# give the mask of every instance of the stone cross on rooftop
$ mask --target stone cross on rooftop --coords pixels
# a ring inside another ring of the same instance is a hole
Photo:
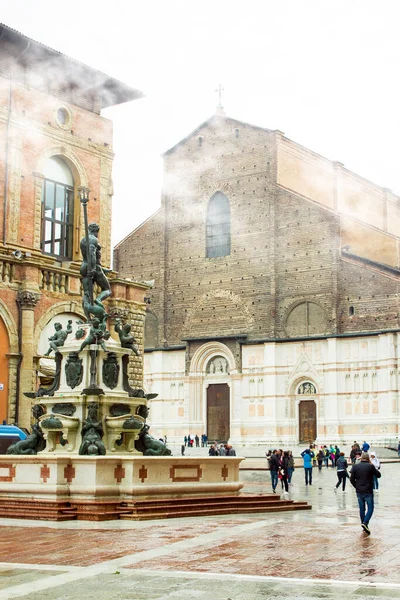
[[[216,109],[216,114],[223,115],[225,114],[223,105],[222,104],[222,94],[224,90],[223,86],[220,83],[214,92],[218,93],[218,103]]]

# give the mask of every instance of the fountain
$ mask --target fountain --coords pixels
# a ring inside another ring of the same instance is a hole
[[[0,458],[0,516],[63,520],[70,519],[85,519],[140,518],[138,509],[139,503],[160,501],[161,510],[172,501],[194,499],[204,496],[211,498],[238,494],[242,486],[238,479],[241,458],[173,457],[164,443],[152,437],[146,422],[149,412],[148,401],[157,396],[130,386],[128,375],[129,358],[132,354],[141,355],[129,324],[116,320],[114,326],[114,340],[109,329],[109,316],[104,303],[112,294],[106,271],[101,264],[101,249],[98,238],[100,228],[94,223],[88,224],[87,209],[89,194],[87,189],[80,188],[86,234],[81,241],[82,264],[80,270],[83,289],[83,309],[87,323],[78,323],[75,329],[70,321],[64,331],[58,322],[45,356],[55,355],[55,375],[51,385],[25,394],[33,400],[32,412],[35,420],[30,436],[9,448],[8,454]],[[150,509],[146,513],[148,519],[152,513]]]

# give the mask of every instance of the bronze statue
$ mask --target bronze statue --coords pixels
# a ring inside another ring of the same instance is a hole
[[[101,266],[101,247],[98,240],[99,226],[95,223],[88,224],[88,231],[87,236],[83,237],[80,243],[80,246],[83,259],[80,269],[82,280],[84,294],[83,301],[83,308],[88,323],[91,319],[89,315],[93,314],[102,321],[105,311],[102,302],[111,295],[111,290],[109,282],[105,274],[111,271]],[[102,291],[94,300],[93,293],[94,284],[98,285]]]
[[[167,456],[171,455],[171,450],[161,441],[156,439],[149,435],[149,427],[146,423],[143,427],[139,435],[139,439],[135,443],[135,448],[146,456]]]
[[[131,333],[132,324],[128,323],[124,324],[121,328],[121,323],[120,319],[116,319],[115,326],[115,331],[118,333],[121,345],[121,347],[133,350],[136,356],[140,356],[140,352],[137,345],[137,341]]]
[[[90,328],[89,335],[82,343],[78,354],[87,346],[93,344],[100,345],[103,350],[107,353],[107,349],[104,343],[104,340],[108,339],[110,335],[108,331],[106,331],[105,326],[105,321],[101,322],[96,316],[92,320],[92,324]]]
[[[48,357],[53,350],[56,354],[58,352],[58,348],[63,346],[69,334],[72,333],[72,320],[68,320],[68,324],[67,325],[66,330],[63,330],[61,323],[55,323],[54,325],[55,331],[54,335],[48,338],[50,343],[48,351],[43,355]]]
[[[88,406],[88,413],[87,418],[83,424],[81,433],[82,437],[82,442],[79,449],[79,455],[106,455],[106,449],[104,443],[101,441],[104,434],[103,427],[97,416],[98,405],[95,403],[90,403]]]
[[[9,446],[7,450],[7,454],[26,455],[35,455],[41,451],[45,449],[46,443],[44,439],[43,433],[38,422],[32,426],[32,432],[27,436],[25,440],[21,440]]]

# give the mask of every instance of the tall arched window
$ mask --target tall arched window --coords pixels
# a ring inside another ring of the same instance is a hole
[[[74,182],[72,174],[65,162],[59,157],[52,157],[47,161],[44,172],[45,178],[43,189],[42,202],[42,241],[41,245],[42,251],[62,259],[72,259],[73,215],[74,193]]]
[[[220,192],[216,192],[209,201],[207,211],[206,234],[206,257],[210,258],[230,255],[230,209],[229,202],[225,195]]]

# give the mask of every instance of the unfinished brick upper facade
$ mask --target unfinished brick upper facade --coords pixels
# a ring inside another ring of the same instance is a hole
[[[165,154],[165,178],[161,209],[115,248],[115,267],[123,274],[139,280],[155,280],[150,309],[158,319],[157,338],[160,346],[176,346],[187,338],[217,337],[247,335],[247,341],[339,333],[399,328],[399,257],[400,199],[350,173],[337,163],[331,163],[283,137],[280,132],[264,130],[221,116],[215,116]],[[218,190],[229,199],[231,224],[231,255],[206,259],[206,214],[208,201]],[[309,329],[301,322],[302,312],[298,310],[297,325],[289,319],[292,309],[301,302],[309,302]],[[304,185],[306,167],[315,179]],[[343,180],[354,187],[348,195]],[[386,223],[379,215],[393,215]],[[368,195],[363,187],[373,188]]]

